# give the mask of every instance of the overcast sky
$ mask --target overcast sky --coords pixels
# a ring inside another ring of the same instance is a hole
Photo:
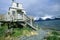
[[[36,17],[42,17],[48,15],[49,16],[60,17],[60,0],[15,0],[15,2],[22,3],[25,10],[26,10],[28,16],[29,15]],[[0,13],[6,13],[8,10],[9,6],[10,6],[12,1],[10,0],[0,0]]]

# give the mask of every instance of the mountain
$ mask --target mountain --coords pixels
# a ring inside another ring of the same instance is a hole
[[[55,20],[60,20],[60,18],[55,18]]]
[[[60,18],[56,18],[52,19],[51,18],[47,18],[44,20],[41,18],[40,18],[37,20],[34,21],[44,21],[55,20],[60,20]]]

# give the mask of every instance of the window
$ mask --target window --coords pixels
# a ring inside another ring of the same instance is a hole
[[[15,16],[15,11],[12,11],[12,15]]]
[[[8,15],[10,15],[10,12],[8,12]]]
[[[20,3],[17,3],[17,8],[19,5],[18,4]]]
[[[25,13],[21,10],[17,10],[18,13]]]

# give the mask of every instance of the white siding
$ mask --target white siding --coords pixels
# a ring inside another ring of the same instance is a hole
[[[22,4],[19,4],[19,8],[18,6],[19,9],[23,9]]]
[[[18,2],[18,6],[17,8],[17,3],[13,2],[11,7],[14,8],[23,9],[22,4],[19,4]]]
[[[16,8],[16,3],[12,3],[12,6],[10,6]]]
[[[16,19],[23,19],[22,15],[18,14],[18,18]]]

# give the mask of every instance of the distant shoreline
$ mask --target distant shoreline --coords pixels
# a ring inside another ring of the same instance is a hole
[[[46,29],[58,31],[60,31],[60,20],[43,20],[41,21],[35,21],[36,25],[37,23],[41,28]]]
[[[48,30],[55,31],[59,31],[60,33],[60,30],[57,30],[53,28],[43,28],[41,29]]]
[[[35,22],[42,21],[54,21],[54,19],[50,19],[51,20],[35,20]],[[60,19],[55,19],[56,20],[60,20]]]

